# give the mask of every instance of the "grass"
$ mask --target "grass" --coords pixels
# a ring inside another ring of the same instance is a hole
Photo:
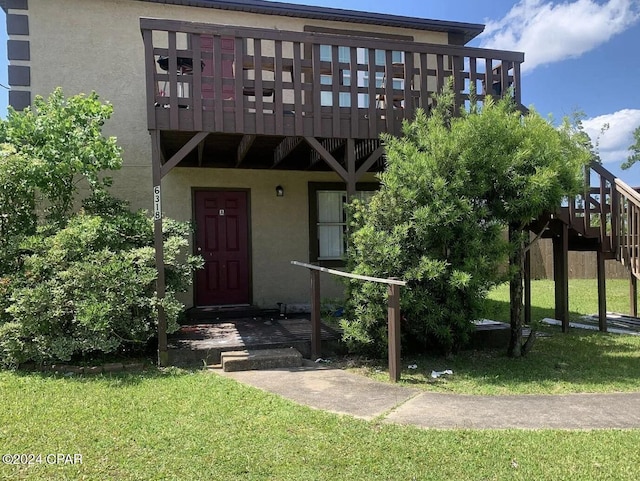
[[[427,430],[335,415],[297,405],[284,399],[207,372],[172,370],[80,377],[69,377],[44,373],[0,372],[0,453],[82,454],[82,464],[14,466],[0,464],[0,479],[57,480],[320,480],[589,480],[593,479],[640,480],[640,430],[559,431],[555,430]],[[557,328],[549,328],[550,337],[541,338],[528,357],[518,360],[507,359],[502,351],[467,351],[449,359],[423,357],[403,360],[404,365],[418,363],[419,369],[403,373],[403,383],[438,391],[487,394],[640,391],[640,338],[577,332],[562,335]],[[585,282],[570,281],[573,314],[596,312],[595,296]],[[534,282],[534,317],[552,315],[553,291],[549,281]],[[504,288],[493,292],[488,306],[493,318],[505,320],[508,313]],[[610,310],[625,310],[626,283],[610,282]],[[450,368],[455,372],[451,378],[428,383],[428,372]],[[386,380],[386,375],[369,365],[368,373]]]
[[[580,316],[588,314],[597,314],[598,310],[597,295],[597,281],[593,279],[570,279],[569,284],[569,308],[571,321],[578,321]],[[532,281],[532,319],[537,320],[547,317],[554,318],[555,295],[554,290],[554,282],[549,280]],[[606,282],[607,292],[607,312],[629,313],[629,280],[611,279]],[[508,284],[503,284],[490,292],[486,307],[485,316],[491,319],[509,322],[509,289]]]
[[[430,391],[488,395],[511,394],[549,394],[591,392],[640,392],[640,336],[626,336],[573,329],[564,335],[558,327],[541,328],[549,336],[538,338],[533,350],[523,359],[509,359],[506,355],[506,348],[497,350],[466,350],[447,359],[433,356],[403,357],[402,383]],[[580,315],[597,313],[597,288],[595,280],[570,280],[570,303],[571,317],[576,320]],[[552,281],[533,281],[532,286],[532,318],[553,317],[554,294]],[[490,294],[485,315],[491,319],[509,322],[508,286],[501,286]],[[610,280],[607,284],[609,311],[628,312],[628,281]],[[388,381],[386,360],[355,363],[354,371],[382,381]],[[447,369],[453,370],[454,376],[431,380],[431,370],[441,371]],[[414,370],[406,368],[414,363],[419,367]]]
[[[44,374],[0,372],[0,453],[81,453],[84,459],[81,465],[0,466],[0,479],[59,480],[85,479],[152,480],[470,480],[638,479],[640,475],[640,430],[561,431],[467,430],[438,431],[391,425],[376,420],[369,422],[313,410],[214,374],[173,370],[168,371],[72,378]]]

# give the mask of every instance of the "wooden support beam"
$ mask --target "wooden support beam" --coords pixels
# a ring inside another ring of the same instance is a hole
[[[148,129],[156,129],[155,95],[157,91],[157,87],[153,74],[156,70],[156,62],[153,51],[153,32],[149,30],[142,31],[145,54],[146,89],[147,101],[146,99],[147,108],[147,113]]]
[[[279,164],[288,156],[292,153],[295,148],[303,141],[303,137],[287,137],[274,149],[274,160],[273,164],[271,168],[275,168]]]
[[[352,138],[348,138],[346,142],[346,151],[345,153],[347,169],[347,201],[349,202],[355,197],[356,191],[356,159],[355,140]]]
[[[380,146],[373,151],[373,152],[362,165],[358,169],[356,173],[356,181],[360,179],[373,165],[384,153],[384,146]]]
[[[249,151],[254,142],[256,138],[256,135],[244,135],[241,140],[238,147],[237,151],[237,155],[236,168],[239,167]]]
[[[554,282],[555,280],[555,317],[562,322],[562,332],[568,332],[569,328],[568,293],[568,225],[563,222],[560,224],[559,235],[553,238]]]
[[[348,182],[348,176],[347,172],[340,164],[320,143],[315,137],[310,137],[308,136],[304,138],[306,142],[319,153],[322,158],[345,182]]]
[[[323,139],[320,143],[326,150],[332,154],[341,147],[345,144],[345,139],[339,138],[329,138],[327,139]],[[310,168],[322,159],[317,151],[312,150],[310,154],[310,159],[309,168]]]
[[[203,162],[203,158],[204,148],[205,144],[203,139],[198,145],[198,166],[201,167]]]
[[[158,304],[158,366],[167,366],[169,361],[168,357],[167,338],[167,324],[166,315],[161,302],[164,298],[166,289],[165,278],[163,235],[162,210],[161,203],[162,199],[161,186],[162,177],[160,159],[160,133],[156,129],[150,132],[152,140],[152,171],[153,185],[154,221],[154,235],[155,261],[157,272],[156,288],[157,296],[160,301]]]
[[[161,167],[161,177],[165,176],[181,161],[195,148],[202,142],[204,141],[209,134],[209,132],[198,132],[175,154],[165,163]]]
[[[321,357],[321,315],[320,311],[321,307],[320,302],[320,271],[310,269],[311,283],[311,360],[314,361]]]
[[[598,297],[598,308],[599,330],[602,332],[607,332],[606,299],[606,284],[605,261],[604,253],[599,249],[597,252],[597,275]]]
[[[401,344],[400,321],[400,285],[390,284],[388,287],[388,352],[389,372],[390,380],[396,382],[400,380],[401,374]]]
[[[637,283],[637,279],[633,273],[630,273],[630,315],[634,317],[638,317],[638,310]]]

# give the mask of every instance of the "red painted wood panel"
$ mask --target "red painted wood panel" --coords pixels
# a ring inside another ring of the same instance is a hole
[[[202,97],[211,99],[215,98],[214,89],[215,68],[214,63],[214,37],[209,35],[201,35],[200,39],[204,65],[201,76],[205,79],[202,85]],[[221,64],[222,79],[234,79],[234,62],[229,56],[235,56],[235,43],[233,38],[228,38],[224,37],[220,39],[222,59]],[[222,96],[223,100],[231,100],[235,99],[235,89],[233,83],[222,83]]]
[[[209,305],[246,304],[250,302],[249,264],[248,211],[247,192],[239,191],[195,191],[196,242],[196,251],[204,257],[205,267],[196,274],[196,304],[200,306]]]

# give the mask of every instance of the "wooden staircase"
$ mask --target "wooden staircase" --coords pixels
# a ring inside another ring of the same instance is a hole
[[[530,225],[530,229],[543,237],[552,238],[555,290],[555,317],[562,321],[563,331],[567,332],[569,325],[568,296],[568,251],[593,251],[597,253],[597,264],[599,319],[599,327],[601,331],[607,331],[606,314],[606,282],[604,260],[614,259],[624,264],[628,269],[630,277],[630,310],[632,316],[637,316],[637,280],[640,276],[640,194],[603,167],[601,164],[593,162],[585,170],[583,192],[575,197],[566,199],[555,213],[544,216]],[[530,300],[530,271],[525,276],[525,298]],[[529,313],[530,301],[526,309]]]

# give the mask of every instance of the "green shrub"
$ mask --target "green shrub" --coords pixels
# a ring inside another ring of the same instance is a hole
[[[103,195],[87,201],[85,210],[71,217],[66,227],[48,236],[46,227],[25,241],[21,270],[4,283],[11,304],[6,308],[5,323],[0,333],[0,363],[6,366],[15,365],[29,360],[37,362],[69,361],[72,357],[98,353],[110,353],[144,347],[155,334],[159,299],[155,291],[156,270],[153,243],[153,222],[143,211],[131,213],[123,204]],[[184,306],[176,299],[175,293],[184,290],[190,283],[194,269],[199,265],[199,258],[184,255],[190,226],[167,220],[165,234],[165,253],[167,292],[163,302],[170,332],[177,330],[177,318]]]
[[[387,143],[388,163],[386,172],[381,175],[382,187],[367,206],[361,203],[353,203],[353,220],[348,259],[349,270],[357,274],[378,277],[398,277],[409,282],[401,289],[402,333],[403,348],[415,351],[434,349],[446,352],[458,349],[467,342],[474,326],[469,321],[480,316],[484,295],[499,279],[498,267],[506,252],[506,242],[500,240],[500,225],[487,218],[485,211],[464,195],[466,177],[444,157],[434,162],[431,155],[414,147],[417,139],[408,132],[408,137]],[[342,324],[345,339],[353,350],[381,356],[387,352],[387,285],[350,280],[347,312]],[[422,113],[417,120],[428,124]]]
[[[564,196],[575,195],[580,185],[581,173],[592,157],[585,145],[583,134],[565,121],[559,129],[533,111],[524,116],[517,110],[508,96],[496,103],[488,96],[481,106],[472,97],[469,111],[462,110],[459,116],[453,116],[453,96],[450,88],[435,99],[437,104],[429,116],[419,109],[414,121],[405,123],[402,138],[383,135],[388,165],[380,177],[382,187],[367,206],[357,202],[352,207],[351,243],[348,253],[348,265],[351,272],[378,277],[399,277],[409,282],[401,291],[402,331],[405,348],[436,347],[444,351],[454,350],[466,343],[473,328],[471,321],[479,317],[486,292],[501,279],[500,264],[510,259],[512,334],[509,355],[521,356],[520,334],[522,325],[522,273],[528,225],[545,212],[554,212]],[[348,316],[343,324],[346,338],[354,348],[367,349],[379,354],[386,352],[387,343],[385,286],[351,281]],[[509,243],[501,235],[508,226]]]

